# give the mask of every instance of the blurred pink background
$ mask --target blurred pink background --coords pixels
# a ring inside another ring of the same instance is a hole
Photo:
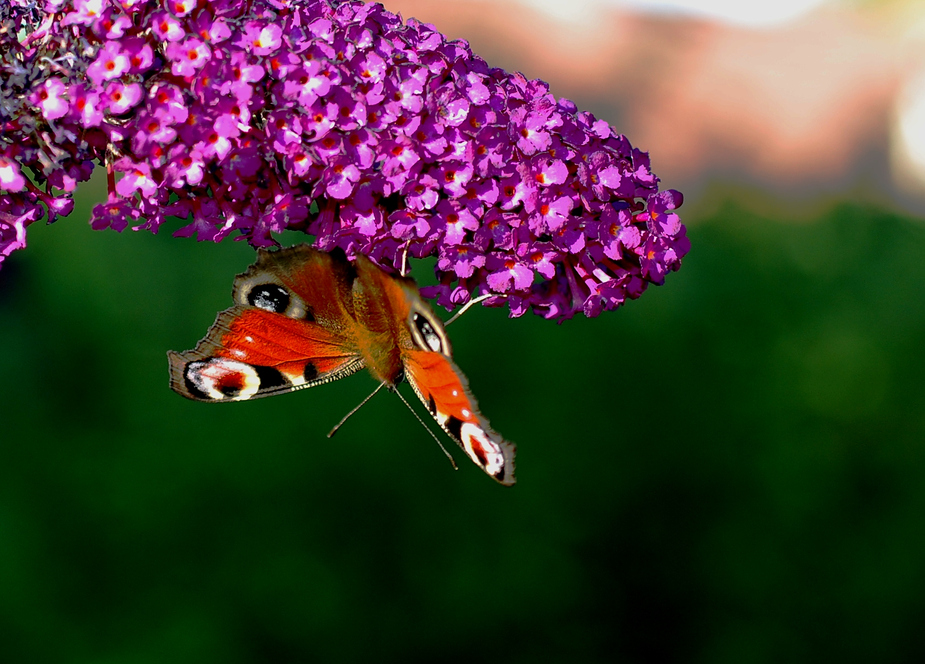
[[[385,0],[387,9],[433,24],[449,38],[464,38],[490,64],[547,81],[556,97],[566,97],[614,125],[637,147],[649,151],[663,186],[684,191],[688,216],[708,212],[713,201],[731,196],[772,209],[785,217],[805,218],[833,199],[851,199],[893,206],[920,214],[925,212],[925,11],[918,2],[828,3],[786,21],[757,28],[669,11],[655,12],[590,2],[546,2],[547,12],[536,8],[537,0]]]

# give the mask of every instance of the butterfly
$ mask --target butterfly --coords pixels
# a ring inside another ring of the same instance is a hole
[[[191,351],[168,352],[171,389],[190,399],[208,402],[239,401],[280,394],[337,380],[366,368],[381,385],[393,391],[405,379],[438,423],[476,465],[503,485],[513,485],[515,446],[493,431],[479,411],[465,377],[453,361],[445,326],[420,295],[413,279],[388,274],[363,255],[350,262],[342,250],[323,252],[304,244],[275,251],[260,249],[255,264],[235,279],[233,289],[234,306],[219,313],[208,333]]]

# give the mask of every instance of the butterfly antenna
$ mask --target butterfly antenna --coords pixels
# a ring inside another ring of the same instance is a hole
[[[333,427],[331,431],[326,435],[330,439],[346,421],[353,415],[377,393],[381,390],[385,383],[378,384],[377,388],[360,403],[344,416],[338,424]]]
[[[396,388],[394,392],[408,408],[419,422],[428,432],[434,439],[438,445],[450,462],[454,470],[458,470],[458,467],[453,457],[449,453],[439,439],[427,425],[423,420]]]
[[[473,305],[492,297],[506,297],[503,294],[489,293],[488,294],[484,294],[472,299],[463,306],[460,310],[444,323],[444,327],[448,326],[456,320]]]

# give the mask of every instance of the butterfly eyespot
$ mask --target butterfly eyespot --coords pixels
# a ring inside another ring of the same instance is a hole
[[[497,443],[492,440],[478,424],[467,422],[460,427],[460,439],[470,458],[486,472],[502,483],[506,481],[504,453]]]
[[[443,352],[443,344],[441,338],[436,332],[431,324],[422,316],[414,312],[412,320],[420,335],[427,349],[436,352]]]
[[[253,306],[263,310],[278,313],[284,313],[289,306],[290,298],[288,291],[280,285],[270,283],[254,286],[247,295],[248,302]]]
[[[254,367],[245,363],[218,357],[213,357],[205,360],[190,362],[186,367],[184,373],[185,384],[190,393],[199,399],[217,401],[249,398],[261,388],[265,382],[269,384],[274,382],[275,376],[267,375],[264,367]]]

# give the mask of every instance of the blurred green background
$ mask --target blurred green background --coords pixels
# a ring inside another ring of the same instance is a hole
[[[925,230],[920,221],[856,204],[834,204],[809,224],[762,217],[716,195],[714,211],[687,220],[693,247],[681,271],[616,313],[557,325],[532,316],[509,321],[502,311],[477,308],[450,328],[457,358],[493,427],[518,444],[518,486],[503,489],[461,457],[458,473],[395,397],[380,394],[330,441],[325,433],[375,385],[365,373],[313,390],[247,403],[211,405],[186,401],[168,389],[166,350],[191,348],[230,300],[231,278],[251,263],[253,251],[243,243],[201,244],[163,234],[92,232],[83,220],[103,192],[92,184],[71,219],[30,230],[28,250],[14,253],[0,272],[0,415],[0,642],[5,662],[65,663],[394,661],[577,662],[919,662],[925,660],[925,517]]]

